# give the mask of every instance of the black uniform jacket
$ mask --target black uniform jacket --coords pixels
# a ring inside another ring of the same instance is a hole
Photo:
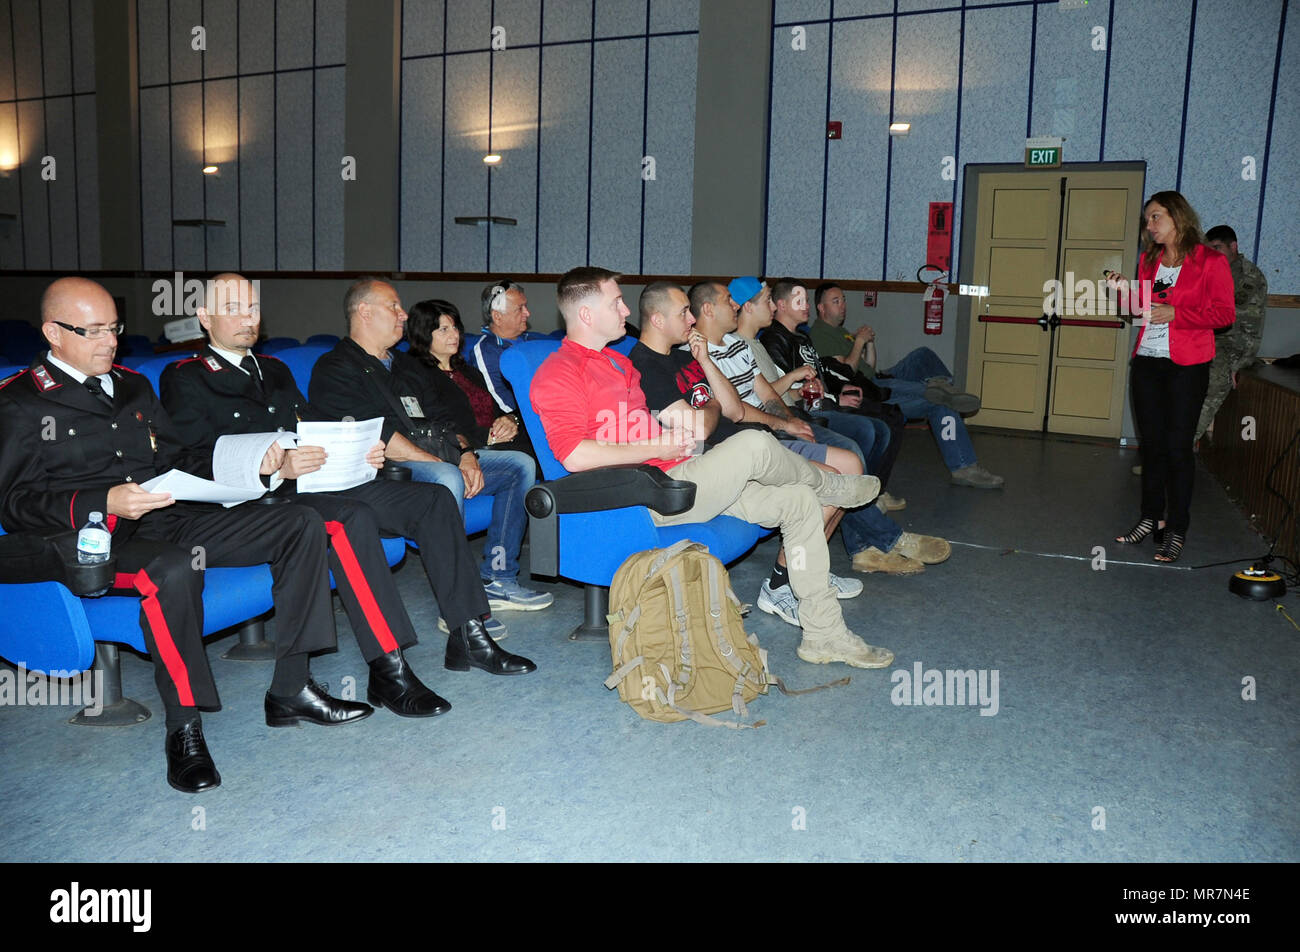
[[[146,377],[120,366],[113,366],[114,395],[111,409],[42,355],[28,368],[0,386],[0,522],[7,531],[79,529],[93,510],[105,513],[110,530],[120,537],[131,532],[135,522],[108,517],[107,494],[112,487],[126,482],[144,482],[174,467],[194,473],[203,463],[188,455]]]
[[[273,357],[258,355],[256,359],[264,381],[265,396],[259,396],[253,378],[205,345],[199,355],[165,368],[160,381],[161,398],[184,446],[193,456],[206,455],[208,470],[194,473],[211,479],[211,451],[219,436],[229,434],[293,431],[299,420],[321,420],[322,416],[313,412],[298,388],[287,365]]]

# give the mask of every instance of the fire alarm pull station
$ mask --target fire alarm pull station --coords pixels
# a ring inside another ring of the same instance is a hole
[[[873,291],[866,291],[864,294],[864,307],[875,307],[876,305],[877,292]]]
[[[838,121],[828,121],[827,126],[827,139],[842,139],[842,122]]]

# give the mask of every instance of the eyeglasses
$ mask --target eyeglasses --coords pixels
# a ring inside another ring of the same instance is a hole
[[[60,327],[76,334],[81,337],[92,340],[99,339],[109,334],[119,336],[125,332],[126,325],[122,323],[110,325],[101,325],[87,328],[72,325],[59,321],[53,321]]]

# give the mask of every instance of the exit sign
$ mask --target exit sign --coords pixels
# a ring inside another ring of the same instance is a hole
[[[1030,168],[1058,168],[1062,165],[1061,154],[1061,147],[1052,147],[1025,149],[1025,167]]]
[[[1061,167],[1062,161],[1062,150],[1064,139],[1058,136],[1038,136],[1027,138],[1025,142],[1025,167],[1030,169],[1057,168]]]

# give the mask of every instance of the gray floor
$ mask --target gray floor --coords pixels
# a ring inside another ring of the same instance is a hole
[[[209,648],[226,709],[205,716],[206,733],[225,782],[210,794],[183,797],[164,785],[161,716],[133,729],[82,729],[66,726],[70,708],[0,707],[0,857],[15,860],[542,860],[624,859],[1246,861],[1300,859],[1297,630],[1271,603],[1241,602],[1225,590],[1230,568],[1192,569],[1197,564],[1258,554],[1263,546],[1212,478],[1200,472],[1189,544],[1178,567],[1154,567],[1150,544],[1130,550],[1106,541],[1136,520],[1137,490],[1132,453],[1096,445],[979,433],[981,462],[1008,478],[1004,492],[950,488],[928,432],[909,430],[892,491],[910,500],[901,520],[910,530],[944,534],[955,543],[952,560],[911,579],[866,576],[863,596],[843,604],[852,628],[898,655],[890,670],[868,671],[804,664],[794,654],[798,631],[757,611],[747,620],[792,688],[852,675],[851,685],[799,698],[762,697],[750,708],[767,726],[741,731],[644,722],[600,685],[609,670],[608,647],[564,639],[581,614],[581,590],[563,583],[549,585],[557,604],[547,612],[507,615],[510,648],[534,657],[541,671],[518,680],[445,672],[429,589],[417,559],[407,559],[398,576],[424,640],[408,654],[419,672],[454,704],[453,712],[430,721],[403,720],[384,712],[349,728],[268,730],[260,712],[270,667],[219,660],[226,642]],[[982,717],[977,706],[895,705],[895,682],[919,663],[923,670],[971,669],[998,674],[997,713]],[[340,651],[314,660],[314,672],[337,688],[352,677],[364,693],[365,667],[340,614]],[[741,598],[752,601],[776,550],[770,539],[731,572]],[[123,662],[126,692],[156,709],[150,665],[133,656]],[[850,572],[837,537],[831,549],[837,571]],[[1254,679],[1257,700],[1242,699],[1244,677]],[[1106,570],[1094,570],[1096,544],[1105,548]],[[1300,600],[1287,596],[1290,615],[1300,620]]]

